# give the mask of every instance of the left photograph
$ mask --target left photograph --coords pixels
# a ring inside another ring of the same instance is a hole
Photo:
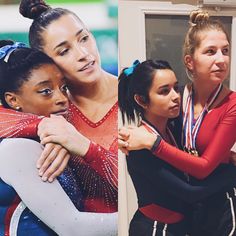
[[[0,64],[0,216],[0,235],[9,236],[49,236],[53,235],[72,236],[118,236],[118,150],[117,141],[118,129],[117,36],[117,5],[112,1],[93,0],[89,1],[65,1],[55,0],[51,1],[27,0],[15,2],[1,1]]]

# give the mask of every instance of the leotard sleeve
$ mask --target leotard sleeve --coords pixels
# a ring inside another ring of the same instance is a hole
[[[41,117],[31,114],[19,112],[11,109],[4,108],[0,105],[0,138],[7,138],[18,137],[33,138],[37,137],[37,128],[39,123],[43,117]]]
[[[89,149],[85,156],[83,157],[85,161],[103,177],[116,189],[118,189],[118,166],[117,153],[107,150],[99,145],[91,141]]]
[[[233,99],[227,107],[214,132],[214,136],[210,139],[208,144],[201,156],[197,157],[197,158],[172,146],[166,142],[162,140],[159,146],[155,149],[153,153],[159,158],[167,162],[178,169],[200,179],[203,179],[209,175],[220,163],[224,162],[228,162],[229,152],[235,142],[236,138],[236,99]],[[204,132],[208,132],[207,128]],[[214,119],[212,122],[216,122]]]

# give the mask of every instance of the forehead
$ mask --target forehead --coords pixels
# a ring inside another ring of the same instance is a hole
[[[155,73],[153,78],[152,87],[152,88],[156,88],[167,85],[167,86],[177,82],[176,76],[175,75],[173,71],[169,69],[157,69]]]
[[[42,81],[47,80],[55,82],[59,79],[60,80],[64,79],[63,78],[63,75],[59,68],[54,64],[43,64],[36,68],[31,71],[31,75],[29,80],[27,80],[32,82],[30,83],[36,84]]]
[[[199,40],[200,42],[199,47],[219,46],[225,46],[229,45],[229,43],[226,35],[223,31],[215,30],[211,30],[209,31],[204,31],[199,34]]]
[[[80,30],[84,28],[85,28],[85,26],[82,21],[80,21],[77,17],[72,14],[67,14],[62,16],[48,25],[48,26],[45,31],[44,29],[43,36],[44,39],[47,45],[48,43],[56,45],[63,41],[67,41],[70,37],[76,36],[74,35]]]

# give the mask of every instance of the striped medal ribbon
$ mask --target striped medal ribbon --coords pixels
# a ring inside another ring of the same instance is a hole
[[[220,93],[223,86],[222,84],[219,84],[209,97],[202,111],[196,120],[194,125],[194,103],[193,99],[194,95],[193,87],[192,85],[189,94],[187,98],[186,104],[184,112],[183,126],[184,136],[184,150],[189,153],[195,156],[199,156],[197,151],[196,148],[196,138],[202,122],[205,115],[208,113],[209,109],[214,102],[217,98]]]
[[[159,135],[163,138],[159,132],[158,130],[157,130],[153,127],[147,122],[143,120],[142,119],[141,123],[149,132],[154,134]],[[172,133],[168,127],[167,128],[167,133],[172,143],[171,144],[177,147],[178,147],[178,146]]]

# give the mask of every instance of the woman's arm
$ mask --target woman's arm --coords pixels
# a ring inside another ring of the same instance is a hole
[[[19,112],[11,109],[7,109],[0,106],[0,138],[20,137],[33,138],[37,137],[37,127],[39,123],[42,119],[43,118],[35,115]]]
[[[161,187],[171,194],[187,203],[193,203],[201,200],[220,191],[225,190],[228,188],[235,186],[236,180],[236,167],[232,165],[225,164],[220,166],[216,171],[205,179],[198,182],[198,185],[193,185],[187,182],[184,178],[179,178],[181,177],[176,174],[176,170],[166,164],[163,165],[160,160],[154,159],[152,155],[146,151],[132,151],[129,156],[127,160],[128,165],[139,175],[144,176],[151,182],[153,187],[157,186],[159,189],[161,185]],[[141,153],[146,155],[144,156],[140,155]]]
[[[219,123],[214,135],[204,152],[197,158],[193,158],[193,156],[174,147],[163,140],[161,140],[159,145],[153,150],[154,155],[163,160],[167,162],[178,169],[191,175],[197,178],[202,179],[208,176],[221,162],[227,158],[231,149],[235,142],[236,138],[236,134],[235,130],[236,124],[236,103],[232,104],[228,108],[227,112]],[[128,145],[127,150],[135,150],[144,148],[151,149],[153,145],[155,139],[155,135],[151,134],[143,127],[133,128],[129,130],[129,134]]]
[[[107,180],[113,188],[117,189],[118,183],[118,165],[117,150],[114,152],[107,150],[99,145],[89,140],[77,131],[75,127],[64,119],[63,117],[53,116],[49,118],[44,118],[40,123],[38,127],[38,133],[40,137],[42,144],[52,143],[57,143],[65,147],[66,149],[75,154],[83,157],[84,160],[101,176]]]
[[[17,137],[26,138],[36,138],[38,137],[37,133],[38,125],[43,118],[32,114],[20,112],[11,109],[7,109],[1,106],[0,107],[0,138],[19,138]],[[61,146],[52,144],[46,144],[44,151],[41,156],[37,157],[40,159],[37,162],[37,167],[39,170],[40,175],[44,181],[48,180],[51,182],[58,176],[62,173],[66,166],[69,160],[68,154]]]
[[[24,139],[12,139],[8,140],[4,140],[0,145],[0,176],[5,182],[14,187],[17,192],[23,201],[31,211],[58,234],[65,236],[92,236],[117,235],[117,214],[87,213],[78,211],[74,206],[57,181],[50,183],[45,183],[38,177],[36,169],[34,167],[38,157],[42,151],[42,147],[35,141]]]

